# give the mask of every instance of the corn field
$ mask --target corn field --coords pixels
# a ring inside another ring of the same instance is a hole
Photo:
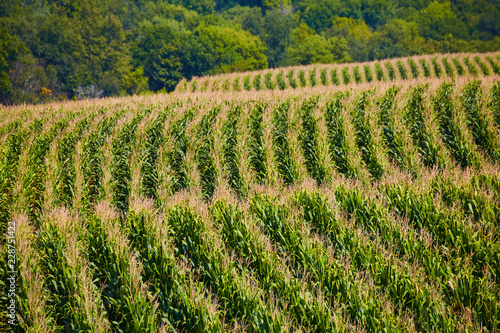
[[[343,66],[285,69],[241,76],[197,79],[187,85],[185,92],[0,109],[0,288],[1,331],[26,332],[488,332],[500,332],[500,89],[498,55],[447,55]],[[11,271],[16,271],[15,294],[9,294]],[[10,304],[15,301],[15,326],[9,324]]]
[[[182,94],[198,92],[237,92],[242,90],[240,82],[244,83],[244,89],[248,91],[296,89],[306,87],[310,88],[319,85],[343,85],[393,81],[414,80],[421,78],[445,78],[454,79],[462,76],[475,77],[500,75],[500,53],[470,54],[466,53],[452,54],[443,54],[427,56],[418,56],[362,63],[319,65],[311,65],[298,67],[280,68],[275,70],[259,71],[243,73],[235,73],[193,78],[189,81],[185,80],[180,81],[176,87],[175,91]],[[228,82],[225,86],[220,87],[218,81]],[[263,75],[265,84],[261,84]]]

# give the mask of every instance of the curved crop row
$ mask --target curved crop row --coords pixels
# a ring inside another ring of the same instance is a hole
[[[331,84],[338,85],[342,82],[343,84],[358,83],[371,83],[375,77],[379,81],[392,81],[398,79],[402,80],[433,77],[440,78],[444,76],[450,77],[467,75],[472,76],[480,75],[476,66],[478,66],[483,76],[498,75],[500,66],[494,58],[495,53],[491,54],[475,55],[461,54],[451,55],[451,63],[448,59],[450,55],[409,57],[396,60],[389,60],[383,61],[387,71],[387,76],[382,69],[381,62],[338,65],[312,65],[305,67],[280,68],[265,72],[257,72],[238,75],[231,74],[231,79],[227,78],[227,89],[222,89],[223,93],[230,91],[230,80],[232,80],[232,91],[241,91],[240,81],[243,81],[244,90],[249,91],[253,89],[257,91],[264,89],[273,90],[277,88],[281,90],[289,88],[295,89],[299,87],[315,87],[320,83],[324,86]],[[177,92],[185,93],[198,91],[205,92],[210,81],[214,82],[211,91],[219,91],[218,85],[214,84],[228,76],[223,74],[219,76],[203,78],[194,78],[191,82],[181,81],[176,88]],[[264,86],[260,84],[262,75],[264,75]],[[198,89],[198,81],[204,82]],[[343,80],[338,80],[339,71]],[[462,65],[462,61],[467,69],[466,71]],[[471,56],[475,64],[470,60]],[[317,75],[319,71],[319,83]]]

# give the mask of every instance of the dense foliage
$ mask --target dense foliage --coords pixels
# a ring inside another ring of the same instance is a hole
[[[182,78],[235,71],[245,71],[283,66],[370,60],[440,52],[480,52],[500,50],[500,6],[496,0],[468,1],[451,1],[325,0],[226,0],[222,1],[204,0],[104,1],[90,0],[75,0],[23,1],[7,0],[0,3],[0,104],[15,104],[23,102],[34,103],[57,99],[79,98],[133,94],[149,91],[171,91]]]

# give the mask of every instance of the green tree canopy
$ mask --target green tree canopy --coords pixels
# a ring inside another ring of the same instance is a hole
[[[287,65],[302,65],[318,63],[325,63],[346,62],[351,60],[348,54],[348,48],[346,40],[341,37],[335,37],[327,38],[318,35],[304,23],[294,31],[293,38],[293,43],[286,49],[287,57]]]
[[[332,27],[325,32],[325,36],[330,37],[339,37],[343,38],[347,41],[349,48],[349,56],[354,61],[362,61],[368,59],[372,46],[374,35],[372,30],[364,21],[345,17],[335,17],[332,22]]]
[[[456,14],[452,11],[450,2],[440,2],[434,1],[429,4],[429,6],[421,11],[415,19],[418,24],[422,37],[438,40],[443,40],[446,34],[451,34],[457,38],[464,39],[468,39],[469,37],[467,28],[463,22],[458,19]]]
[[[265,54],[265,47],[259,37],[253,35],[247,31],[234,29],[226,27],[208,26],[201,25],[195,30],[195,34],[204,40],[208,41],[212,50],[211,54],[214,60],[214,66],[211,72],[215,74],[236,71],[247,71],[267,68],[268,64]]]

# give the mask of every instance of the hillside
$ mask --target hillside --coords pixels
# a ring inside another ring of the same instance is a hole
[[[439,79],[434,73],[416,80],[376,81],[348,85],[318,84],[301,89],[213,92],[163,94],[8,107],[0,109],[0,218],[2,251],[0,265],[2,330],[11,330],[8,306],[15,300],[15,331],[46,332],[74,331],[111,332],[211,332],[234,331],[257,332],[485,332],[500,331],[500,78],[483,55],[457,56],[461,64],[467,56],[475,66],[484,63],[490,75],[466,75],[449,78],[444,69]],[[440,65],[445,58],[454,63],[454,56],[437,57]]]
[[[181,80],[174,91],[184,93],[207,92],[249,91],[294,89],[307,87],[335,85],[347,85],[351,83],[367,83],[381,81],[391,81],[396,82],[403,80],[426,78],[454,78],[466,76],[473,77],[495,75],[500,75],[500,53],[472,54],[463,53],[459,54],[441,54],[391,59],[383,61],[343,64],[320,64],[280,68],[270,70],[225,74],[203,77],[193,77],[191,81]]]

